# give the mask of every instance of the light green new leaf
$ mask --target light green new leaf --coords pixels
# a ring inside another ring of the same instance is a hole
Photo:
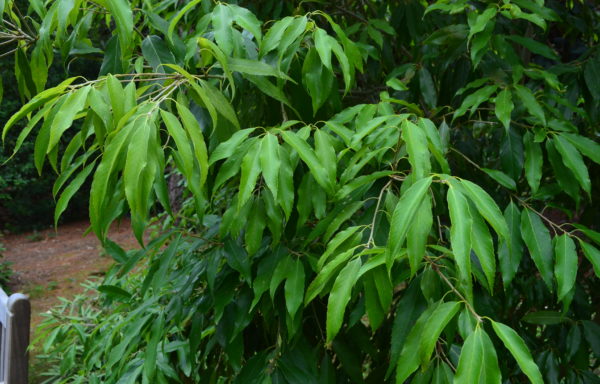
[[[332,341],[338,333],[343,323],[345,313],[347,305],[351,299],[352,289],[356,283],[361,264],[360,258],[356,258],[345,266],[340,272],[334,283],[333,287],[330,293],[327,306],[326,326],[327,342]]]
[[[472,221],[471,242],[473,250],[475,251],[488,282],[490,291],[493,291],[495,278],[496,266],[496,261],[494,251],[494,246],[493,241],[487,226],[482,217],[476,212],[471,212]]]
[[[404,192],[394,210],[391,221],[389,239],[387,248],[388,256],[388,263],[392,260],[399,254],[414,219],[417,210],[420,206],[432,182],[432,176],[417,181]]]
[[[464,187],[464,191],[469,198],[475,205],[479,212],[494,229],[498,235],[510,243],[510,238],[508,235],[508,227],[500,209],[492,198],[484,189],[468,180],[462,179],[460,184]]]
[[[317,263],[317,270],[320,271],[327,262],[332,254],[336,251],[341,244],[342,244],[358,231],[362,228],[359,226],[353,226],[345,229],[339,232],[330,240],[324,253],[319,259]]]
[[[279,144],[276,136],[268,132],[261,141],[260,160],[260,167],[265,181],[275,200],[278,200],[279,180],[279,176],[281,163],[279,155]]]
[[[50,153],[55,147],[66,130],[71,127],[75,118],[77,113],[83,109],[86,103],[87,97],[91,87],[83,87],[69,95],[58,111],[52,122],[50,129],[48,148],[46,149],[46,153]]]
[[[134,36],[134,29],[133,14],[128,0],[104,0],[106,6],[113,17],[116,25],[121,49],[121,52],[126,53],[131,50]]]
[[[450,236],[452,249],[457,266],[462,280],[470,282],[471,268],[470,258],[471,246],[472,217],[468,207],[468,203],[464,195],[456,187],[450,184],[447,195],[448,208],[451,221]]]
[[[542,278],[550,290],[553,291],[552,275],[553,277],[553,254],[550,235],[548,230],[539,217],[539,216],[528,209],[523,209],[521,216],[521,231],[523,239],[528,249],[533,260],[541,274]]]
[[[199,165],[200,171],[200,183],[199,188],[203,187],[207,179],[209,166],[208,157],[208,152],[201,128],[197,120],[190,110],[182,104],[178,103],[177,102],[176,107],[184,127],[191,140],[193,146],[195,158]],[[193,187],[189,188],[194,191]]]
[[[494,346],[489,337],[482,327],[478,327],[466,339],[461,350],[459,361],[454,379],[454,384],[501,384],[501,374],[498,363],[497,355]]]
[[[284,288],[286,303],[286,307],[291,318],[293,318],[303,302],[304,296],[305,273],[303,263],[298,257],[294,263],[293,267],[289,272]]]
[[[568,234],[563,234],[554,238],[554,247],[556,258],[554,272],[556,278],[558,289],[558,300],[561,301],[573,288],[577,277],[578,259],[574,242]]]
[[[459,302],[446,302],[437,306],[426,323],[425,323],[421,337],[421,344],[419,350],[419,359],[422,366],[427,366],[436,343],[442,332],[447,325],[454,317],[459,310],[461,305]]]
[[[288,27],[294,20],[294,17],[288,16],[284,18],[275,22],[269,29],[265,35],[260,46],[260,57],[262,57],[274,49],[278,47],[281,40],[285,31]]]
[[[430,152],[429,154],[427,136],[421,127],[414,124],[407,119],[405,119],[402,124],[402,139],[405,141],[408,154],[408,159],[410,163],[416,179],[420,179],[427,176],[431,171]]]
[[[281,57],[285,54],[287,50],[298,38],[302,36],[306,29],[308,22],[307,16],[300,16],[298,17],[294,17],[293,19],[281,37],[280,41],[278,41],[278,46],[279,56]]]
[[[525,149],[525,160],[524,164],[525,172],[525,176],[533,194],[535,194],[539,187],[542,175],[543,157],[540,144],[535,142],[532,133],[528,132],[523,136],[523,140]]]
[[[242,208],[249,199],[256,186],[257,181],[261,171],[260,164],[261,142],[256,141],[251,146],[242,161],[241,168],[241,173],[238,200],[238,210]]]
[[[247,128],[239,131],[235,133],[226,141],[219,144],[210,155],[208,164],[211,165],[217,161],[231,157],[233,153],[237,151],[240,145],[256,128]]]
[[[591,182],[589,176],[588,170],[581,155],[574,145],[560,135],[556,135],[552,141],[555,145],[555,147],[562,157],[562,160],[566,167],[570,169],[584,191],[589,195],[591,195]]]
[[[322,63],[327,69],[332,70],[331,59],[331,52],[332,42],[329,40],[334,39],[328,35],[326,31],[320,28],[316,27],[313,36],[315,43],[315,47],[317,51]]]
[[[579,240],[580,245],[586,258],[589,260],[593,267],[595,273],[598,278],[600,278],[600,251],[592,245],[581,240]]]
[[[511,115],[514,108],[514,105],[512,101],[512,94],[510,90],[504,89],[496,96],[495,109],[495,114],[504,127],[508,130],[511,120]]]
[[[315,150],[317,158],[321,165],[325,170],[328,180],[328,185],[336,185],[337,169],[337,160],[335,148],[333,144],[333,138],[322,129],[318,129],[314,132]]]
[[[409,229],[407,235],[407,251],[411,272],[411,276],[414,276],[418,269],[419,265],[425,254],[425,250],[430,231],[433,223],[432,204],[430,195],[426,194],[422,200],[420,206],[418,207],[412,220],[412,224]]]
[[[543,384],[544,382],[538,367],[533,360],[530,352],[522,338],[511,328],[499,322],[491,321],[494,330],[497,335],[502,341],[506,348],[509,350],[521,369],[533,384]]]
[[[279,70],[266,63],[261,61],[238,58],[228,58],[228,66],[231,71],[258,76],[270,76],[288,80],[294,82],[294,80]]]
[[[76,192],[80,190],[81,187],[95,166],[95,161],[87,165],[73,180],[64,190],[61,195],[56,204],[54,216],[54,224],[57,228],[59,218],[64,211],[67,207],[69,202]]]
[[[535,117],[545,126],[546,124],[546,120],[544,112],[541,106],[536,99],[533,93],[527,87],[520,85],[516,84],[514,87],[517,94],[530,114]]]
[[[319,185],[325,189],[329,194],[333,194],[334,190],[334,180],[331,179],[331,168],[338,164],[335,159],[333,164],[322,164],[320,159],[307,142],[294,133],[289,131],[283,131],[281,135],[284,140],[297,152],[300,157],[310,170],[312,175]],[[332,148],[328,149],[321,148],[322,152],[320,156],[329,158]]]

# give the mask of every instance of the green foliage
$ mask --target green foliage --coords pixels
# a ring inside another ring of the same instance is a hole
[[[29,101],[3,126],[3,138],[20,127],[23,140],[35,131],[34,162],[39,171],[47,162],[59,175],[54,186],[58,217],[82,184],[91,179],[89,211],[92,227],[116,263],[99,289],[99,304],[89,322],[82,314],[50,327],[45,348],[57,363],[51,380],[62,382],[132,383],[203,382],[277,383],[282,382],[530,382],[596,383],[598,366],[598,231],[593,203],[598,187],[598,86],[596,77],[598,10],[586,1],[452,1],[263,2],[236,4],[193,1],[183,5],[171,1],[81,0],[30,3],[28,19],[7,10],[4,17],[37,33],[21,35],[16,57],[25,69],[16,71],[21,95]],[[63,61],[103,59],[98,76],[72,77],[53,87],[46,87],[46,73],[57,49]],[[106,237],[111,223],[128,212],[142,250],[125,252]],[[165,173],[169,169],[183,176],[183,209],[173,211]],[[164,218],[162,230],[146,241],[143,233],[156,215]]]

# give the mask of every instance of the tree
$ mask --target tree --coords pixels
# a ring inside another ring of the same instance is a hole
[[[598,283],[600,256],[595,207],[600,149],[596,142],[600,98],[597,6],[585,1],[429,1],[259,2],[64,0],[47,3],[32,1],[23,13],[10,1],[4,8],[4,27],[17,42],[16,72],[20,93],[29,101],[4,125],[3,136],[19,121],[26,120],[15,149],[35,130],[35,164],[41,171],[46,159],[56,172],[57,220],[76,190],[91,178],[89,211],[92,228],[116,263],[100,287],[99,306],[67,306],[80,315],[52,322],[45,346],[57,362],[54,376],[68,382],[382,382],[534,382],[596,383],[600,350]],[[53,87],[46,87],[47,67],[61,59],[67,72],[72,61],[101,62],[96,77],[71,76]],[[112,222],[128,212],[142,249],[126,252],[105,237]],[[183,206],[177,213],[171,209],[165,171],[183,176]],[[152,217],[161,219],[150,239],[143,237]]]

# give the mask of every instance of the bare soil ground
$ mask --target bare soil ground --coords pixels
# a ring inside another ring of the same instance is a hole
[[[4,253],[4,259],[11,262],[14,274],[11,288],[13,292],[19,291],[30,295],[32,307],[32,333],[42,319],[40,314],[48,310],[59,302],[58,297],[70,298],[83,291],[81,283],[92,276],[102,276],[114,260],[103,254],[100,244],[93,233],[83,236],[89,226],[89,222],[75,222],[59,227],[57,231],[50,229],[42,231],[15,235],[9,235],[2,238],[2,242],[7,249]],[[136,248],[137,243],[130,229],[129,221],[123,221],[118,225],[114,225],[109,235],[111,239],[126,249]]]

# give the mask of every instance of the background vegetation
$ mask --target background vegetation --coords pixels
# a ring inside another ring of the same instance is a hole
[[[600,266],[597,199],[600,152],[598,137],[600,94],[599,10],[593,1],[485,0],[294,2],[243,2],[116,0],[35,0],[26,5],[2,0],[3,39],[14,51],[15,75],[24,106],[10,117],[3,130],[4,142],[17,153],[33,142],[33,162],[38,172],[48,167],[55,172],[56,222],[78,190],[90,181],[89,210],[92,228],[116,263],[92,300],[82,297],[57,309],[49,318],[40,341],[47,353],[49,382],[132,383],[211,383],[412,382],[498,383],[503,382],[597,383],[600,352],[599,284]],[[111,223],[126,213],[131,215],[133,229],[143,249],[126,252],[105,236]],[[52,65],[59,65],[67,75],[52,85],[48,79]]]

